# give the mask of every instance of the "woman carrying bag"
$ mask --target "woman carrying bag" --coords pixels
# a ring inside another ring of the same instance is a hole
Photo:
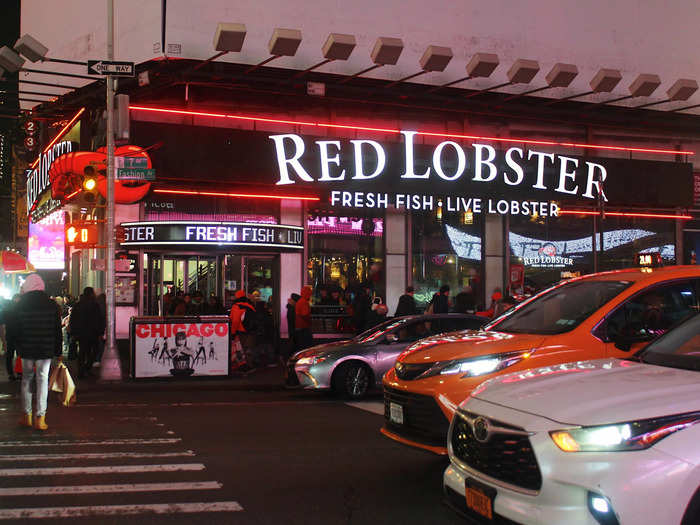
[[[44,292],[44,282],[38,274],[30,274],[21,286],[21,297],[6,319],[8,348],[16,351],[22,360],[22,370],[21,395],[23,414],[19,422],[23,426],[33,427],[38,430],[46,431],[45,415],[47,406],[49,370],[52,358],[57,356],[61,362],[62,342],[61,319],[58,305]],[[32,418],[32,403],[31,382],[36,374],[36,412]]]

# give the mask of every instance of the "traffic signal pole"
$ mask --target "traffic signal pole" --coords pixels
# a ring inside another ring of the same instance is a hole
[[[105,351],[101,362],[100,379],[104,381],[117,381],[122,379],[121,364],[116,344],[115,331],[115,297],[114,292],[115,270],[115,210],[114,189],[115,179],[114,138],[114,80],[112,76],[107,76],[106,85],[107,131],[106,129],[107,152],[107,199],[105,233],[107,243],[105,287],[106,297],[106,334]],[[114,60],[114,0],[107,0],[107,48],[108,60]]]

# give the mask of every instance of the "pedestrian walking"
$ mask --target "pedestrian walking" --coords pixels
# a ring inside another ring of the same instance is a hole
[[[286,307],[286,314],[289,342],[289,351],[286,358],[290,357],[297,349],[295,339],[295,308],[297,301],[302,297],[298,294],[292,293],[288,299]]]
[[[106,331],[102,331],[104,332],[99,336],[98,341],[97,351],[95,359],[95,364],[100,366],[104,352],[106,340]],[[104,293],[100,293],[96,299],[101,315],[106,322],[106,296]]]
[[[255,307],[246,295],[244,290],[238,290],[235,294],[235,298],[230,311],[231,327],[231,333],[237,343],[241,346],[245,360],[251,369],[253,366],[253,357],[252,352],[254,351],[256,334],[255,333],[256,314]]]
[[[310,299],[312,295],[312,287],[308,285],[301,290],[301,296],[295,306],[295,341],[297,345],[297,351],[307,348],[313,345],[313,337],[311,329],[311,310]]]
[[[0,311],[0,338],[2,341],[3,348],[5,352],[5,361],[7,374],[10,381],[15,381],[17,377],[14,372],[15,351],[10,349],[8,346],[6,336],[6,320],[12,309],[19,300],[20,296],[18,294],[13,297],[12,301],[3,301],[2,311]]]
[[[93,287],[85,287],[78,303],[73,307],[69,323],[69,329],[71,333],[78,341],[78,377],[82,378],[90,374],[97,351],[99,337],[104,334],[106,322],[97,303]]]
[[[454,309],[455,313],[475,313],[475,297],[471,286],[465,286],[460,293],[455,296],[455,304]]]
[[[414,297],[414,289],[411,285],[405,288],[405,292],[399,299],[397,308],[395,312],[395,317],[405,316],[409,315],[413,315],[417,313],[417,308],[416,303]]]
[[[23,415],[19,421],[20,425],[35,428],[42,431],[47,429],[45,418],[47,408],[49,371],[52,357],[57,357],[61,360],[62,343],[61,320],[58,306],[45,292],[44,282],[38,274],[30,274],[21,286],[21,297],[6,319],[7,337],[8,347],[17,352],[22,360],[22,370],[21,395]],[[33,397],[31,391],[31,383],[36,375],[36,409],[33,413]]]

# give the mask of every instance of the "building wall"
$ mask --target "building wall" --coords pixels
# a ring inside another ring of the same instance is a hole
[[[542,69],[531,85],[544,86],[544,76],[556,61],[577,64],[580,74],[570,87],[541,92],[541,96],[560,97],[589,90],[588,83],[600,67],[620,69],[624,77],[612,95],[591,96],[580,100],[598,100],[625,96],[629,85],[639,73],[658,73],[664,83],[649,101],[665,99],[665,91],[677,78],[700,78],[700,63],[695,55],[698,45],[696,0],[677,0],[671,4],[656,2],[592,0],[535,0],[523,3],[506,0],[467,3],[451,0],[378,2],[371,0],[356,0],[352,2],[257,0],[192,2],[188,0],[169,0],[165,17],[165,41],[161,31],[161,1],[118,0],[115,4],[115,58],[139,63],[168,56],[203,60],[214,54],[212,39],[218,22],[244,22],[248,31],[242,52],[227,55],[219,60],[254,64],[268,57],[267,43],[275,27],[301,29],[304,38],[295,57],[284,57],[270,64],[281,68],[304,69],[321,60],[321,47],[330,32],[355,34],[358,45],[348,61],[331,63],[319,70],[349,75],[371,65],[369,54],[377,36],[402,37],[405,47],[397,65],[383,67],[367,74],[378,78],[397,79],[420,71],[419,60],[428,45],[451,46],[455,57],[444,72],[424,75],[412,81],[438,85],[465,76],[464,67],[475,52],[497,53],[502,63],[490,78],[465,82],[463,87],[482,88],[505,82],[507,69],[518,58],[538,60]],[[49,47],[51,57],[81,60],[106,58],[106,3],[89,0],[64,0],[60,2],[26,0],[22,1],[22,33],[30,33]],[[39,64],[34,67],[75,72],[81,68],[56,64]],[[501,91],[521,92],[523,86],[510,86]],[[636,101],[619,102],[635,106]]]

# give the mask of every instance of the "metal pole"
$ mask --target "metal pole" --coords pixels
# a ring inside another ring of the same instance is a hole
[[[115,307],[114,303],[115,255],[114,214],[115,216],[114,185],[115,172],[114,165],[114,120],[113,116],[114,102],[114,79],[108,75],[107,80],[106,102],[107,112],[107,128],[106,132],[107,148],[107,213],[105,229],[105,234],[107,242],[106,265],[106,281],[105,285],[106,297],[107,336],[105,352],[102,360],[101,371],[101,380],[108,381],[121,380],[122,376],[120,360],[115,339]],[[114,0],[107,0],[107,50],[108,60],[114,60]]]

